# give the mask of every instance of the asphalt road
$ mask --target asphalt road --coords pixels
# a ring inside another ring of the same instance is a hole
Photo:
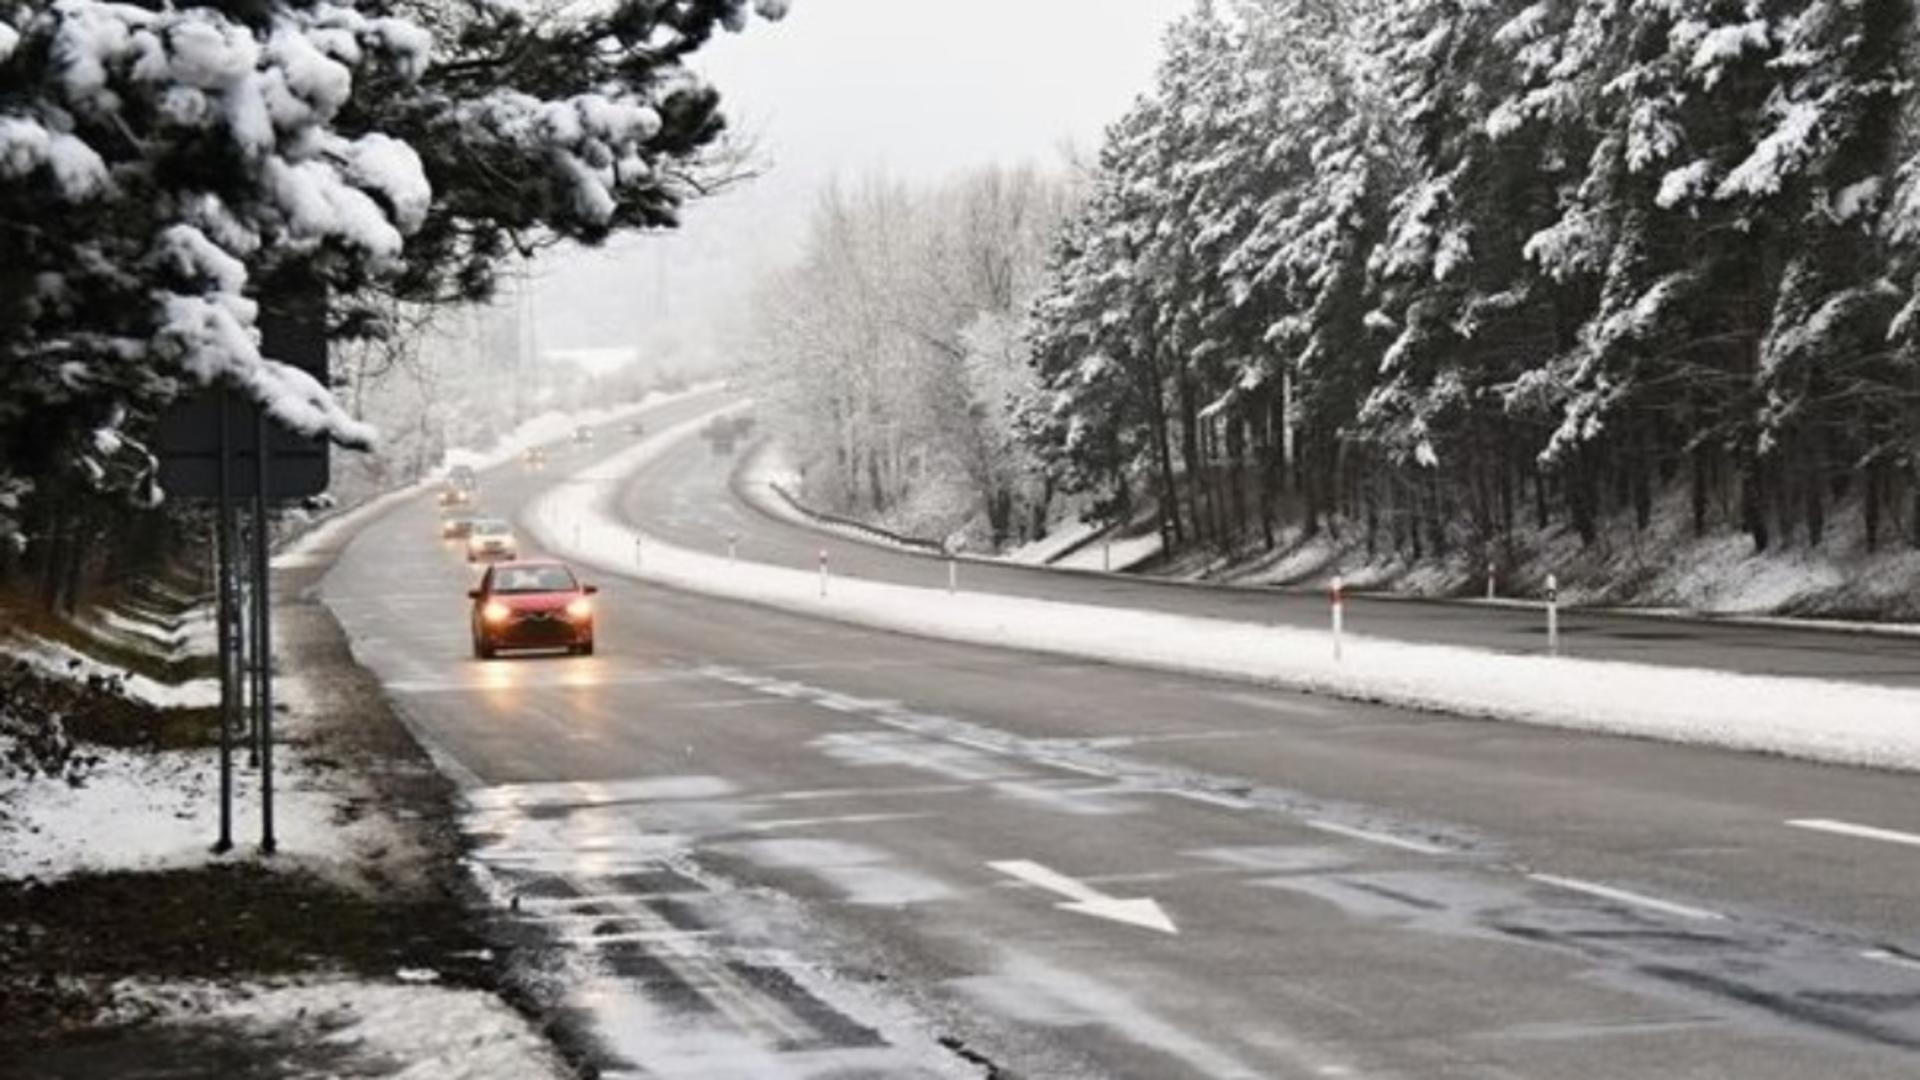
[[[1562,612],[1562,651],[1568,656],[1920,687],[1920,638],[1574,610]],[[827,551],[835,573],[902,584],[945,587],[947,568],[940,557],[868,543],[784,521],[750,505],[726,482],[736,459],[713,454],[701,440],[683,444],[666,463],[647,471],[627,494],[625,510],[652,533],[702,551],[723,551],[728,534],[738,535],[740,557],[795,568],[813,570],[821,550]],[[1152,608],[1191,615],[1296,627],[1325,628],[1330,620],[1326,596],[1311,591],[1207,587],[1142,577],[1064,572],[1035,567],[970,561],[960,570],[967,590],[1103,605]],[[1428,601],[1350,595],[1347,616],[1348,632],[1414,642],[1442,643],[1515,653],[1542,652],[1547,648],[1545,617],[1537,607]]]
[[[319,587],[366,662],[470,795],[478,874],[571,949],[577,1012],[609,1074],[665,1077],[912,1076],[1123,1077],[1911,1077],[1920,1067],[1919,786],[1905,776],[1389,710],[1219,682],[914,639],[604,578],[596,658],[470,659],[464,593],[473,572],[436,538],[436,511],[425,499],[395,511],[360,533]],[[727,463],[697,449],[650,466],[628,502],[651,530],[686,541],[758,519],[726,495]],[[569,450],[543,475],[506,468],[484,478],[483,502],[506,514],[594,454]],[[1716,628],[1700,648],[1745,655]],[[1126,582],[1072,585],[1122,598]],[[693,414],[690,404],[666,407],[658,424]],[[1753,647],[1799,664],[1789,644]]]

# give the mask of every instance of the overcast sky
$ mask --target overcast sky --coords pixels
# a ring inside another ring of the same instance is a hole
[[[737,299],[758,271],[791,255],[818,187],[830,179],[880,171],[897,179],[931,181],[968,168],[995,163],[1056,165],[1064,145],[1095,149],[1102,131],[1151,80],[1164,27],[1193,0],[794,0],[792,13],[781,24],[755,22],[744,35],[725,35],[700,54],[697,65],[722,90],[735,129],[753,136],[770,170],[745,189],[690,207],[684,232],[670,239],[630,238],[603,250],[548,259],[540,274],[538,338],[546,350],[697,341],[700,327]]]

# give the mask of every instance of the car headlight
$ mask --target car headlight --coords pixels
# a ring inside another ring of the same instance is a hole
[[[493,601],[484,606],[482,614],[483,618],[487,623],[497,624],[506,622],[512,616],[512,610],[506,605],[497,601]]]
[[[575,621],[585,621],[591,618],[593,614],[593,604],[587,599],[583,597],[571,601],[566,608],[567,615]]]

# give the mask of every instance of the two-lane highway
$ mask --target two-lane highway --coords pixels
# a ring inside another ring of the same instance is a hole
[[[1920,1061],[1920,928],[1910,901],[1920,870],[1920,793],[1909,777],[1405,712],[1150,672],[907,638],[602,577],[598,657],[473,661],[468,653],[465,592],[473,572],[437,540],[434,508],[422,499],[367,527],[321,584],[322,594],[411,721],[469,789],[477,875],[569,951],[570,1003],[592,1031],[607,1073],[670,1077],[913,1076],[1124,1077],[1902,1077]],[[707,544],[755,519],[727,498],[728,463],[696,443],[649,466],[626,503],[654,532]],[[592,457],[578,450],[542,475],[507,467],[483,478],[483,502],[506,515]],[[668,407],[649,426],[692,415],[698,403]]]
[[[824,549],[836,574],[909,585],[944,587],[948,568],[939,556],[877,545],[786,521],[758,507],[774,499],[743,499],[735,473],[739,458],[715,454],[699,439],[676,447],[669,460],[643,473],[626,495],[624,509],[651,533],[694,550],[723,553],[729,536],[737,536],[740,558],[810,571]],[[1562,646],[1568,655],[1598,659],[1920,687],[1920,638],[1574,610],[1562,614]],[[1298,590],[1205,587],[1144,577],[1088,574],[973,559],[960,570],[966,590],[1119,607],[1138,607],[1219,619],[1318,629],[1328,626],[1327,600],[1320,594]],[[1350,632],[1413,642],[1440,643],[1516,653],[1545,651],[1546,629],[1542,612],[1530,607],[1432,602],[1349,595],[1347,619]]]

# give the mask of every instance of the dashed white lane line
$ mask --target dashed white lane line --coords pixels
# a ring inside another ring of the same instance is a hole
[[[882,813],[777,819],[754,822],[741,826],[744,831],[763,832],[802,828],[884,823],[923,819],[937,815],[930,813]]]
[[[1920,971],[1920,959],[1910,956],[1886,950],[1867,950],[1860,954],[1863,959],[1893,966],[1912,971]]]
[[[1208,805],[1236,810],[1246,810],[1253,809],[1255,804],[1247,800],[1231,796],[1200,790],[1178,789],[1163,789],[1165,794]]]
[[[1719,912],[1693,907],[1584,880],[1535,873],[1527,875],[1529,880],[1559,888],[1635,906],[1687,919],[1703,921],[1724,921],[1727,917]]]
[[[1325,820],[1310,819],[1303,822],[1306,826],[1321,831],[1377,845],[1392,847],[1421,854],[1435,856],[1453,854],[1450,849],[1425,842],[1357,828]]]
[[[1790,827],[1911,846],[1920,847],[1920,834],[1910,833],[1828,819],[1799,819],[1786,822]]]
[[[1053,768],[1105,779],[1113,779],[1113,774],[1108,771],[1053,757],[1042,757],[1034,759],[1040,763]]]

